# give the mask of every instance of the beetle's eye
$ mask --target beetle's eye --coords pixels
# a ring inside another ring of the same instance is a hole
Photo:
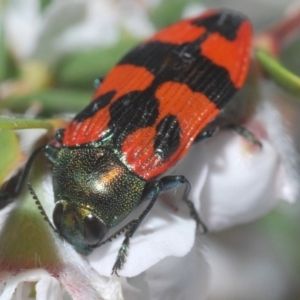
[[[60,231],[61,225],[61,221],[63,214],[63,207],[62,203],[58,202],[57,202],[54,209],[53,214],[53,221],[55,226],[58,230],[59,231]]]
[[[91,245],[95,245],[99,243],[103,238],[107,232],[107,228],[106,226],[100,219],[96,217],[91,214],[90,214],[84,218],[84,237],[87,244]]]

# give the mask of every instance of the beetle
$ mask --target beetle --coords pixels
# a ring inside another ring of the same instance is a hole
[[[205,128],[221,111],[233,96],[242,86],[247,76],[251,50],[252,28],[247,18],[238,13],[227,10],[211,10],[199,16],[180,21],[160,31],[136,47],[121,59],[101,82],[91,102],[84,110],[77,114],[65,129],[58,130],[56,136],[56,144],[50,143],[36,150],[28,160],[16,191],[20,189],[37,154],[42,151],[53,165],[53,184],[55,207],[53,213],[53,221],[56,231],[79,252],[87,255],[105,241],[110,229],[121,223],[141,202],[148,201],[148,205],[142,213],[124,227],[125,237],[112,270],[116,272],[123,266],[130,239],[152,207],[161,192],[185,185],[183,200],[189,207],[192,215],[198,224],[202,222],[188,197],[191,186],[183,175],[161,176],[179,161],[196,141],[212,134]],[[31,187],[32,194],[36,197]]]

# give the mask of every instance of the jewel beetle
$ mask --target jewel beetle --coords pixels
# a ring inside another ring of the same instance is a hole
[[[101,82],[90,104],[82,111],[76,115],[66,128],[58,131],[56,135],[56,144],[51,143],[36,150],[28,161],[17,189],[24,183],[30,167],[37,154],[42,151],[53,165],[53,184],[55,207],[53,213],[53,222],[59,235],[73,245],[78,252],[88,254],[95,248],[100,246],[109,234],[109,230],[115,227],[142,202],[147,201],[148,205],[139,217],[131,221],[124,227],[125,237],[113,268],[116,273],[123,266],[130,239],[152,207],[161,192],[184,185],[185,189],[183,200],[188,205],[195,220],[201,222],[188,196],[191,186],[183,175],[169,176],[162,175],[178,162],[199,138],[209,136],[206,127],[222,110],[233,96],[242,86],[247,76],[251,50],[252,28],[247,18],[240,14],[229,10],[211,10],[199,16],[180,21],[160,31],[136,47],[123,57]]]

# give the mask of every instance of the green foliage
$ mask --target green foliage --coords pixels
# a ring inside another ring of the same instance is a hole
[[[43,10],[53,1],[51,0],[40,0],[40,4],[41,10]]]
[[[17,137],[13,130],[0,130],[0,158],[1,156],[0,165],[0,187],[10,173],[23,161],[23,156],[19,148],[19,142]],[[9,151],[6,150],[9,149]]]
[[[169,25],[182,18],[182,13],[184,9],[187,5],[195,3],[199,4],[203,1],[191,0],[165,0],[160,2],[162,3],[150,14],[151,20],[157,28],[161,28],[165,26]]]
[[[8,129],[14,130],[21,129],[26,129],[41,128],[49,130],[51,130],[53,127],[51,123],[44,120],[35,119],[23,118],[18,117],[18,118],[14,117],[0,116],[0,128],[1,130]],[[5,144],[3,144],[3,147],[8,146]]]
[[[294,270],[295,272],[299,272],[300,266],[299,248],[300,246],[300,235],[299,228],[300,224],[299,211],[299,204],[295,203],[292,207],[285,204],[280,205],[277,209],[260,220],[258,222],[264,230],[269,238],[271,243],[274,250],[278,254],[288,267],[290,270]]]
[[[137,44],[137,40],[129,37],[124,37],[118,43],[110,47],[106,47],[94,49],[87,51],[83,51],[77,52],[61,61],[56,73],[56,79],[62,86],[82,88],[91,88],[95,79],[99,77],[104,77],[112,67],[116,64],[119,59],[135,45]]]
[[[44,268],[52,272],[58,271],[62,266],[62,262],[59,255],[59,252],[53,240],[51,229],[38,208],[28,190],[26,189],[23,194],[22,200],[19,204],[16,209],[11,212],[7,218],[3,229],[0,235],[0,267],[1,271],[17,272],[28,269]],[[47,164],[43,161],[37,160],[34,166],[32,174],[31,181],[36,193],[43,199],[46,195],[41,183],[44,177],[42,175],[45,171]]]
[[[280,86],[295,96],[300,97],[300,78],[296,75],[288,70],[275,58],[263,50],[258,49],[256,52],[256,56],[258,60],[263,68],[272,79]]]
[[[283,65],[287,67],[290,71],[298,75],[300,75],[300,62],[299,58],[300,48],[300,40],[297,40],[297,41],[288,47],[283,50],[280,57]]]
[[[18,74],[17,69],[17,67],[11,56],[11,55],[8,51],[7,47],[5,43],[4,27],[3,22],[3,17],[1,20],[1,10],[0,12],[0,81],[1,81],[8,78],[14,77]]]
[[[89,102],[91,98],[92,94],[92,89],[90,92],[81,90],[61,89],[50,89],[42,91],[36,92],[28,95],[20,96],[8,99],[5,101],[0,102],[0,109],[7,108],[14,112],[22,113],[32,105],[36,103],[41,106],[40,115],[45,116],[50,116],[54,114],[66,113],[67,112],[72,112],[76,113],[85,107]]]

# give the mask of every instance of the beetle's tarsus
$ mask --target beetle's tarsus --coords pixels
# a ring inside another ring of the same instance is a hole
[[[196,222],[197,224],[197,228],[199,228],[199,224],[202,228],[202,232],[205,233],[208,231],[206,225],[202,222],[200,217],[192,201],[188,199],[191,188],[191,186],[189,182],[184,176],[180,175],[175,175],[177,176],[169,176],[163,177],[160,179],[161,185],[161,191],[166,191],[177,187],[184,184],[185,188],[184,193],[182,199],[187,205],[190,211],[190,214]]]
[[[195,139],[195,143],[198,143],[208,139],[212,137],[217,133],[219,132],[220,128],[219,126],[215,126],[215,127],[210,128],[200,132],[196,138]]]
[[[250,131],[244,127],[236,124],[232,124],[224,127],[224,129],[229,129],[234,131],[238,134],[244,137],[249,141],[259,147],[262,148],[262,144],[256,136]]]
[[[208,232],[207,226],[204,224],[196,210],[194,205],[192,201],[188,199],[186,199],[182,200],[186,203],[189,208],[191,217],[196,221],[197,228],[202,228],[202,233],[204,234]]]
[[[127,250],[129,246],[130,238],[127,236],[126,236],[122,244],[120,249],[119,250],[117,258],[112,270],[112,274],[115,273],[119,277],[118,270],[122,269],[123,266],[126,261],[127,251]]]

